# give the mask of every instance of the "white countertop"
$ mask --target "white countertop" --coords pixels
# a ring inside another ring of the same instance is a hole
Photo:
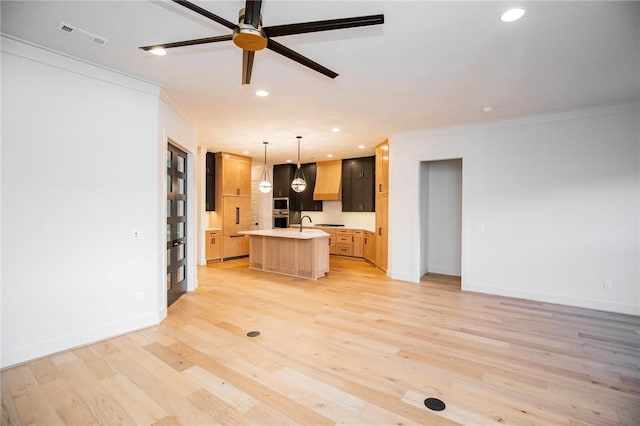
[[[276,229],[242,231],[238,233],[241,234],[252,235],[273,237],[295,239],[313,239],[331,236],[327,233],[318,229],[304,229],[300,232],[299,228],[278,228]]]

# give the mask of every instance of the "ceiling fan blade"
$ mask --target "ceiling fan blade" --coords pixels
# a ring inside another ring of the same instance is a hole
[[[263,28],[264,33],[269,37],[274,37],[306,33],[357,27],[362,26],[378,25],[384,23],[384,14],[374,15],[358,17],[318,21],[292,24],[272,26]]]
[[[243,50],[243,56],[242,79],[242,84],[250,84],[253,64],[254,60],[255,51]]]
[[[171,48],[180,47],[210,43],[223,41],[227,41],[232,40],[232,35],[221,35],[223,36],[218,36],[175,42],[145,46],[139,48],[146,51],[156,48]]]
[[[314,70],[327,76],[333,79],[338,76],[338,74],[296,52],[273,40],[269,39],[267,44],[267,48],[271,50],[297,62]]]
[[[193,11],[233,30],[238,28],[238,25],[229,21],[210,12],[188,1],[184,0],[172,0],[176,3]]]
[[[252,25],[254,28],[258,28],[260,25],[260,16],[261,6],[262,0],[246,0],[245,8],[245,12],[244,23]]]

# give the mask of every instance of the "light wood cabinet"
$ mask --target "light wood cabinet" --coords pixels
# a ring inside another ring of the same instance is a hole
[[[347,256],[353,256],[353,251],[352,230],[348,229],[338,229],[336,232],[336,254]]]
[[[223,231],[224,235],[236,235],[240,231],[251,230],[251,202],[250,198],[242,197],[233,197],[225,196],[223,199]]]
[[[245,256],[249,254],[249,236],[240,234],[233,235],[223,235],[223,258],[230,258],[242,256]]]
[[[324,228],[319,228],[330,235],[330,241],[329,250],[330,254],[355,257],[365,257],[365,250],[369,249],[372,257],[376,255],[372,248],[373,246],[373,236],[374,234],[368,231],[336,228]],[[369,234],[368,244],[365,249],[365,235]]]
[[[364,231],[358,230],[352,230],[352,257],[363,257],[363,237]]]
[[[251,193],[251,158],[227,153],[216,153],[216,171],[220,168],[222,196],[233,196],[250,197]]]
[[[388,237],[389,173],[389,151],[390,153],[388,139],[376,146],[376,200],[375,204],[376,216],[375,245],[375,265],[379,268],[386,272],[388,265]]]
[[[384,271],[387,271],[388,261],[388,194],[382,194],[377,196],[376,197],[376,224],[375,245],[376,249],[375,264],[376,266]]]
[[[363,257],[368,261],[375,264],[375,258],[376,254],[375,249],[375,240],[374,233],[365,231],[363,233]]]
[[[330,254],[337,254],[336,243],[337,245],[337,239],[336,230],[332,228],[322,228],[322,230],[328,233],[330,237],[329,247],[330,251]]]
[[[251,158],[233,154],[221,152],[216,154],[215,170],[216,192],[216,210],[220,212],[222,232],[222,245],[221,254],[222,258],[245,256],[249,254],[249,248],[248,237],[238,232],[251,230]]]
[[[221,258],[222,254],[222,235],[221,231],[215,230],[217,231],[205,231],[205,246],[206,260],[208,261],[217,260]]]
[[[375,176],[375,191],[376,195],[383,194],[388,194],[389,176],[389,145],[387,139],[383,142],[375,147],[375,167],[376,171]]]

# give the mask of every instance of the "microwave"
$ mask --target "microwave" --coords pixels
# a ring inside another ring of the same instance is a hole
[[[289,206],[289,198],[287,197],[274,197],[273,200],[273,210],[286,211],[287,211],[288,214]]]

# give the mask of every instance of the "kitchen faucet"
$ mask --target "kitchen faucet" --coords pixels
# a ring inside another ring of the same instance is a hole
[[[301,233],[303,228],[302,226],[303,220],[304,218],[308,218],[310,223],[312,223],[312,221],[310,217],[311,216],[305,215],[301,217],[300,224],[300,231]]]

